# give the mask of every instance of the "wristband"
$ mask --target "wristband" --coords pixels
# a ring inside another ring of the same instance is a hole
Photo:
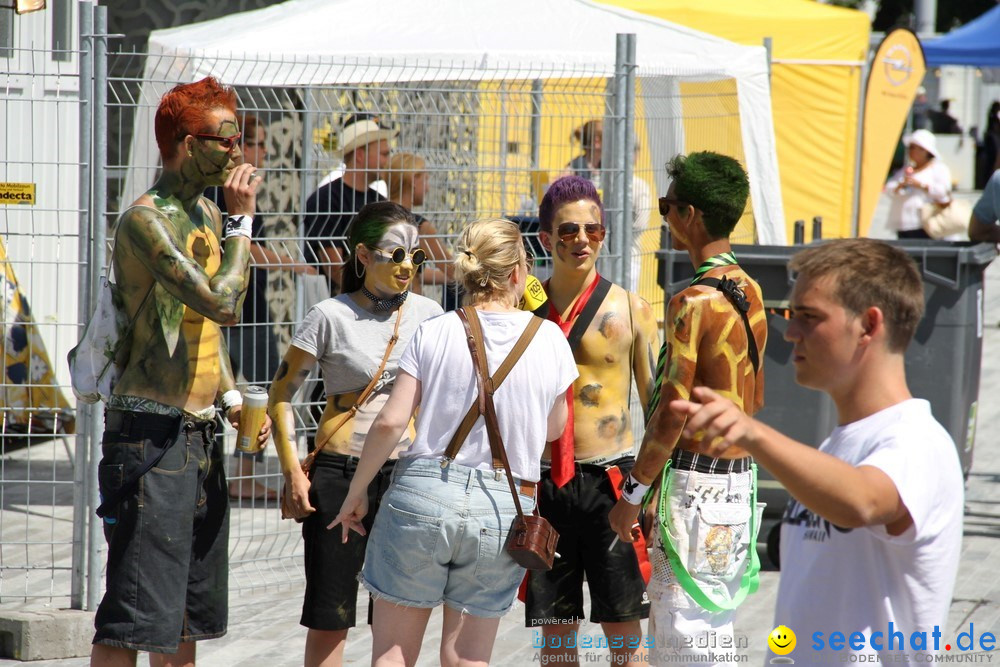
[[[229,411],[236,406],[241,406],[243,402],[242,396],[239,390],[233,389],[231,390],[225,391],[220,399],[220,403],[224,413],[227,417]]]
[[[644,496],[651,486],[642,484],[635,479],[631,473],[624,480],[621,496],[628,503],[637,506],[641,504]]]
[[[252,235],[252,226],[253,220],[252,216],[246,215],[234,215],[228,217],[224,227],[223,240],[227,240],[231,237],[236,236],[243,236],[249,239]]]

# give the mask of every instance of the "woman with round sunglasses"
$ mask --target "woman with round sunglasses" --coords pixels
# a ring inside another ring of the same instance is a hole
[[[343,544],[338,532],[326,530],[345,498],[372,421],[386,401],[397,376],[399,359],[421,321],[442,313],[439,304],[408,291],[426,254],[418,245],[417,225],[408,210],[389,201],[365,205],[353,220],[348,232],[350,252],[343,270],[343,293],[313,306],[296,333],[272,384],[269,410],[275,423],[274,438],[287,488],[291,514],[303,520],[306,585],[301,624],[308,627],[304,665],[341,665],[348,629],[354,626],[359,573],[364,557],[366,539],[362,536]],[[316,431],[317,455],[307,477],[296,456],[295,419],[290,401],[318,361],[327,399]],[[368,501],[376,507],[387,485],[396,454],[411,443],[412,428],[402,431],[386,463],[367,486]],[[375,379],[374,388],[364,401],[358,398]],[[398,336],[387,357],[387,350],[394,335]],[[374,378],[385,359],[380,378]]]

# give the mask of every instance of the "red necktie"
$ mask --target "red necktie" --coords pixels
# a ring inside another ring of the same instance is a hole
[[[574,426],[574,396],[572,383],[566,392],[568,415],[566,426],[561,436],[550,443],[551,447],[551,477],[559,489],[571,480],[575,473],[574,461],[575,457]],[[578,316],[586,305],[600,280],[600,276],[596,274],[593,282],[587,287],[577,300],[564,322],[549,299],[548,319],[557,324],[567,338]],[[548,293],[548,283],[545,287]]]

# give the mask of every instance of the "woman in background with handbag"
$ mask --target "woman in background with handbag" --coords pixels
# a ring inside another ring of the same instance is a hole
[[[303,528],[306,586],[301,624],[308,627],[304,665],[341,665],[348,628],[354,627],[359,574],[367,541],[360,537],[345,543],[325,528],[338,512],[355,471],[369,427],[386,401],[398,371],[398,360],[421,321],[442,313],[438,303],[407,292],[426,253],[419,248],[417,227],[411,214],[395,203],[381,202],[366,205],[355,217],[348,232],[350,252],[343,271],[343,294],[323,301],[311,308],[292,340],[272,384],[269,411],[274,422],[274,439],[285,478],[282,500],[282,517],[304,519]],[[325,388],[326,404],[316,432],[316,448],[300,465],[296,452],[295,419],[290,401],[318,361]],[[370,502],[376,505],[388,482],[395,453],[390,451],[389,462],[362,487]],[[410,444],[410,430],[403,428],[390,448],[398,451]]]
[[[334,534],[348,542],[351,530],[364,534],[363,520],[370,508],[366,489],[419,406],[414,444],[401,454],[374,523],[361,580],[375,598],[373,628],[373,663],[416,664],[430,610],[444,603],[440,664],[488,664],[501,616],[509,610],[524,572],[507,551],[507,537],[517,513],[511,486],[525,512],[533,511],[543,444],[561,434],[567,418],[565,392],[577,375],[576,365],[566,340],[557,326],[518,309],[530,264],[517,226],[504,219],[476,222],[464,231],[456,248],[456,272],[482,331],[481,335],[490,381],[478,382],[467,333],[459,315],[450,313],[422,323],[400,360],[400,374],[388,402],[371,427],[359,466],[340,513],[330,527],[341,526]],[[493,441],[503,440],[512,480],[497,468],[487,427],[476,411],[481,402],[479,384],[492,387],[496,418]],[[467,414],[475,416],[464,439],[458,431]]]
[[[907,149],[908,164],[893,175],[885,186],[885,192],[892,197],[888,217],[888,227],[896,230],[898,239],[930,239],[930,235],[923,228],[922,208],[929,203],[943,205],[950,201],[951,175],[949,168],[936,156],[938,152],[935,136],[929,130],[919,129],[903,138]]]

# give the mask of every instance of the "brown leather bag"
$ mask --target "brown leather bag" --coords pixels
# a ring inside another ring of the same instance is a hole
[[[484,415],[495,468],[504,468],[517,511],[517,517],[513,520],[506,547],[507,551],[518,565],[527,569],[548,570],[552,568],[559,534],[545,518],[534,514],[526,516],[523,512],[510,469],[498,422],[492,395],[499,383],[489,376],[482,330],[475,308],[468,307],[457,310],[465,328],[479,389],[478,405],[479,413]],[[541,324],[540,318],[534,318],[500,368],[506,367],[503,377],[519,358]]]
[[[340,414],[337,418],[339,422],[335,424],[325,440],[314,448],[301,462],[301,469],[308,477],[316,457],[332,439],[333,435],[356,414],[361,405],[366,401],[381,377],[391,353],[398,340],[398,334],[404,306],[400,306],[397,311],[397,316],[393,333],[390,338],[379,368],[368,384],[348,411]],[[292,505],[289,484],[283,484],[280,499],[281,519],[295,519],[300,524],[309,514],[301,514],[295,511]]]

